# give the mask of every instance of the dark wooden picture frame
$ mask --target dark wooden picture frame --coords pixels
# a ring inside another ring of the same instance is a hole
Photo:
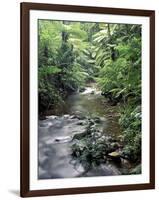
[[[135,190],[150,189],[154,189],[155,185],[155,12],[151,10],[140,10],[111,8],[97,7],[78,6],[45,4],[35,3],[21,3],[21,164],[20,193],[22,197],[40,196],[47,195],[64,195],[69,194],[90,193],[105,192],[120,191]],[[150,142],[149,140],[150,148],[150,182],[141,184],[120,185],[108,186],[87,187],[73,188],[58,189],[36,190],[30,190],[30,185],[29,172],[30,174],[29,166],[30,162],[29,147],[29,116],[30,112],[29,109],[30,105],[29,100],[29,94],[30,90],[29,85],[30,72],[29,63],[29,22],[29,14],[30,10],[58,11],[83,13],[104,14],[123,15],[145,17],[149,17],[150,21],[150,64],[149,62],[150,70],[150,127]]]

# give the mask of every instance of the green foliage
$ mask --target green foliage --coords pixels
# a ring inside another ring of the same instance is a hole
[[[39,68],[38,72],[39,80],[39,100],[40,112],[50,109],[50,106],[55,108],[59,102],[67,96],[71,92],[73,92],[83,87],[86,81],[94,79],[94,72],[97,72],[98,70],[95,65],[95,61],[90,50],[94,46],[89,41],[95,31],[95,28],[92,34],[85,31],[93,29],[95,24],[91,24],[76,22],[59,21],[43,20],[39,20],[39,36],[38,59],[38,64]]]
[[[127,105],[126,107],[122,108],[121,113],[121,117],[119,121],[122,127],[123,127],[124,141],[126,145],[125,146],[123,150],[123,153],[127,156],[133,161],[137,161],[141,159],[141,108],[140,106],[134,107]]]
[[[140,96],[141,92],[141,40],[140,36],[137,32],[132,39],[126,39],[130,41],[126,41],[124,43],[122,38],[126,36],[121,37],[120,43],[118,42],[119,43],[114,44],[117,40],[112,44],[112,39],[117,30],[121,34],[120,25],[118,28],[116,25],[115,31],[116,29],[115,33],[111,36],[105,35],[105,39],[107,42],[106,44],[101,43],[100,50],[97,55],[96,60],[97,58],[97,63],[101,65],[101,69],[99,74],[99,78],[97,79],[101,88],[103,93],[111,92],[113,97],[114,96],[119,96],[119,94],[123,96],[123,100],[125,101],[126,99],[130,94],[136,96],[136,97]],[[122,27],[122,31],[125,32],[127,31],[127,27],[125,24],[125,30],[123,30],[123,25]],[[101,37],[102,35],[102,37],[104,41],[104,36],[102,31]],[[100,33],[99,31],[97,39],[98,38]],[[131,29],[131,27],[128,28]],[[112,57],[113,54],[113,59]],[[119,37],[118,40],[119,41]]]
[[[49,76],[47,75],[57,74],[62,71],[61,70],[61,69],[55,66],[49,66],[45,67],[40,67],[38,73],[40,80],[45,77]]]
[[[93,136],[89,134],[81,139],[76,141],[72,146],[73,156],[78,159],[78,160],[85,168],[95,166],[97,166],[102,163],[105,163],[107,159],[106,157],[110,149],[110,148],[109,144],[105,138],[105,137],[98,138],[92,137]]]
[[[59,93],[56,88],[44,79],[40,79],[39,84],[38,94],[39,102],[39,113],[42,114],[43,114],[43,112],[52,108],[54,106],[52,105],[57,105],[63,103],[62,99]]]
[[[120,123],[123,129],[124,139],[125,145],[123,151],[131,160],[136,161],[141,159],[141,27],[138,25],[118,25],[112,24],[101,26],[102,29],[98,33],[94,35],[94,41],[97,48],[96,60],[96,64],[101,66],[97,80],[102,90],[102,94],[109,98],[110,101],[115,103],[122,102],[121,108],[122,107],[121,111]]]
[[[42,113],[50,109],[56,109],[57,106],[62,103],[69,94],[83,88],[87,82],[97,81],[103,95],[108,98],[113,106],[120,102],[121,108],[120,123],[122,127],[123,131],[125,145],[123,151],[131,160],[136,161],[141,157],[141,74],[141,25],[94,23],[60,21],[44,20],[39,20],[38,25],[39,29],[38,34],[39,38],[38,47],[38,55],[39,97],[39,112]],[[87,157],[93,159],[105,150],[101,143],[95,142],[98,143],[91,146],[89,144],[90,137],[87,141],[82,141],[82,145],[80,144],[76,145],[76,148],[84,148],[80,146],[85,144],[83,160]]]

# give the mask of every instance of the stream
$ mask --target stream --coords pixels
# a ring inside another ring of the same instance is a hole
[[[95,84],[91,84],[85,88],[84,92],[77,92],[73,94],[69,95],[63,107],[53,111],[49,111],[45,119],[39,120],[38,129],[38,162],[39,166],[38,171],[38,178],[40,179],[63,178],[82,177],[120,175],[121,173],[120,167],[118,164],[111,162],[107,162],[98,166],[99,167],[90,168],[90,170],[86,170],[81,163],[72,157],[72,151],[71,146],[73,143],[75,138],[86,130],[88,124],[87,123],[88,119],[91,120],[91,118],[97,117],[100,121],[100,125],[98,125],[98,129],[106,136],[110,136],[114,138],[118,138],[121,133],[120,127],[118,123],[118,114],[116,111],[116,106],[111,106],[107,103],[105,98],[101,96],[101,92],[96,89]]]

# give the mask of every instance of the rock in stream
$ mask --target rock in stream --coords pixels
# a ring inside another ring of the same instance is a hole
[[[43,120],[39,120],[39,136],[38,141],[39,147],[38,164],[39,162],[38,179],[65,178],[91,176],[100,176],[115,175],[119,175],[120,171],[114,166],[108,165],[101,165],[95,168],[91,168],[90,170],[86,170],[81,163],[77,160],[73,159],[71,146],[76,140],[81,138],[85,134],[87,134],[88,128],[95,128],[95,123],[99,125],[100,121],[102,124],[102,121],[98,118],[94,118],[93,120],[89,118],[84,117],[80,118],[79,116],[73,115],[66,115],[62,116],[50,116]],[[96,133],[101,138],[101,126],[100,124],[99,129]]]

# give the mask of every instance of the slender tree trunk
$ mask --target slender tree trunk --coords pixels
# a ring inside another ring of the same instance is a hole
[[[112,44],[112,36],[111,35],[110,24],[107,25],[108,31],[109,44],[113,45]],[[110,52],[111,56],[110,54],[112,61],[115,61],[115,52],[114,47],[110,47]]]

